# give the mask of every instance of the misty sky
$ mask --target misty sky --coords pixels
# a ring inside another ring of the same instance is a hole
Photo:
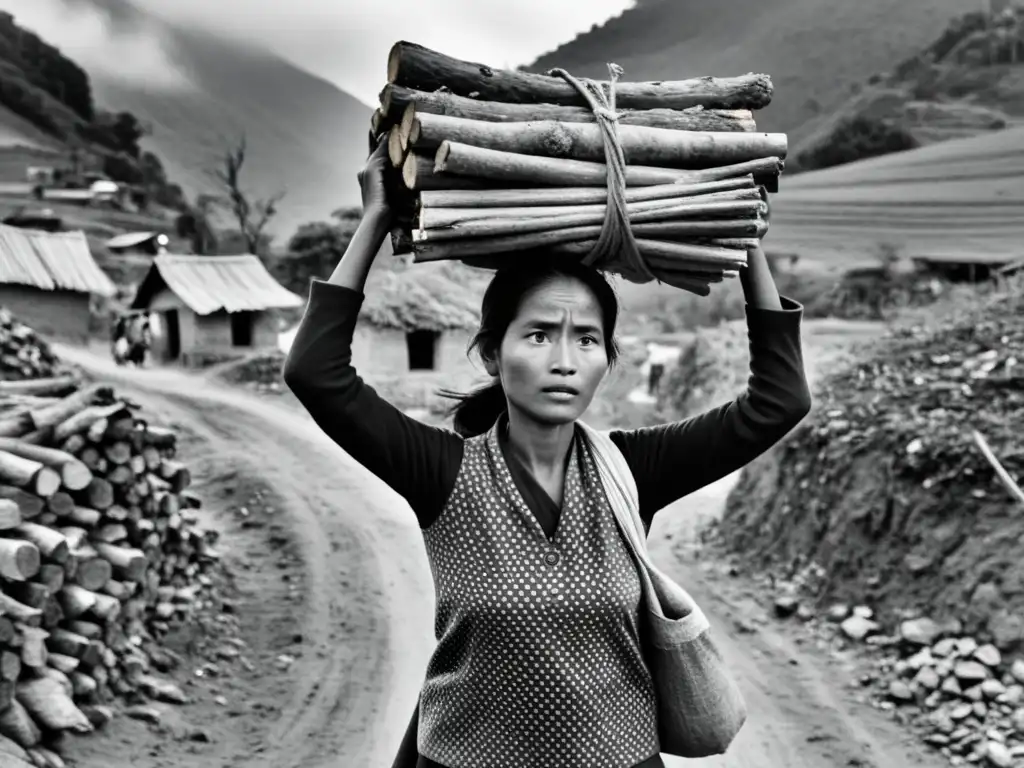
[[[633,0],[508,0],[501,2],[474,0],[132,0],[137,5],[177,22],[188,22],[241,39],[258,42],[369,103],[374,103],[386,76],[387,52],[394,41],[406,38],[457,57],[509,68],[529,60],[633,5]],[[104,31],[84,18],[71,18],[56,0],[0,0],[0,5],[50,37],[88,69],[103,65],[109,56],[123,72],[124,60],[136,61],[135,74],[172,82],[173,73],[160,73],[163,66],[158,46],[140,41],[111,46],[100,43]]]

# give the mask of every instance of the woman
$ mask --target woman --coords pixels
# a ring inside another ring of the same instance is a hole
[[[615,294],[599,272],[572,262],[544,259],[498,271],[485,294],[476,347],[494,383],[460,399],[454,409],[454,431],[426,426],[402,414],[363,383],[352,366],[350,347],[368,271],[392,223],[381,179],[387,151],[378,147],[361,175],[364,215],[345,254],[327,282],[316,281],[285,366],[284,379],[328,436],[410,502],[422,530],[435,585],[437,647],[430,662],[418,706],[396,765],[424,768],[559,768],[656,768],[661,766],[651,679],[641,655],[638,633],[641,582],[604,497],[589,450],[576,425],[616,356],[614,333],[618,309]],[[762,250],[753,248],[743,277],[752,358],[748,389],[733,402],[682,422],[610,434],[635,475],[645,526],[666,505],[738,469],[773,445],[800,421],[811,407],[800,348],[801,306],[779,297]]]

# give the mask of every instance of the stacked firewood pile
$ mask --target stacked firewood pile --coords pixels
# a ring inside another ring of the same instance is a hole
[[[757,132],[752,113],[771,101],[772,85],[768,75],[752,74],[731,78],[704,77],[670,82],[607,82],[601,85],[606,98],[613,89],[617,138],[625,165],[607,163],[610,140],[597,121],[608,107],[586,95],[560,72],[543,75],[498,69],[461,61],[411,43],[398,42],[389,54],[387,86],[383,89],[370,132],[371,147],[386,139],[393,172],[388,191],[400,222],[391,236],[396,253],[415,253],[415,261],[458,260],[481,266],[495,266],[528,250],[587,257],[601,237],[622,237],[625,225],[632,232],[643,268],[613,260],[595,265],[644,283],[652,277],[705,296],[711,284],[733,275],[746,263],[746,251],[767,232],[766,190],[775,191],[787,149],[787,135]],[[625,178],[624,221],[614,209],[609,191],[621,171]]]
[[[63,371],[64,368],[45,340],[39,337],[32,328],[16,320],[6,308],[0,306],[0,379],[10,381],[52,376]]]
[[[212,567],[218,562],[214,536],[195,526],[200,499],[189,491],[190,470],[176,458],[176,433],[145,422],[136,404],[117,397],[109,386],[80,383],[69,377],[0,382],[0,765],[19,766],[17,751],[33,765],[62,766],[57,750],[63,733],[87,733],[113,716],[108,706],[116,697],[137,705],[148,698],[181,703],[186,698],[177,686],[155,674],[174,665],[157,643],[174,624],[188,619],[204,598]]]

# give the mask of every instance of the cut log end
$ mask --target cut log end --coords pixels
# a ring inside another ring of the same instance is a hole
[[[387,67],[387,81],[389,85],[395,83],[399,75],[403,48],[409,45],[406,41],[397,41],[389,51]]]
[[[394,168],[401,168],[405,158],[405,152],[402,144],[401,131],[400,126],[394,126],[389,130],[388,141],[388,152],[391,163]]]

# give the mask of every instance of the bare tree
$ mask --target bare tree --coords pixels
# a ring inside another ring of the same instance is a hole
[[[227,208],[238,223],[239,230],[246,243],[250,253],[257,254],[263,232],[270,221],[278,212],[277,205],[285,195],[285,191],[280,191],[267,198],[257,199],[251,198],[241,187],[240,174],[246,159],[247,147],[244,133],[233,148],[227,148],[220,160],[220,165],[209,173],[219,184],[223,192],[222,205]]]

